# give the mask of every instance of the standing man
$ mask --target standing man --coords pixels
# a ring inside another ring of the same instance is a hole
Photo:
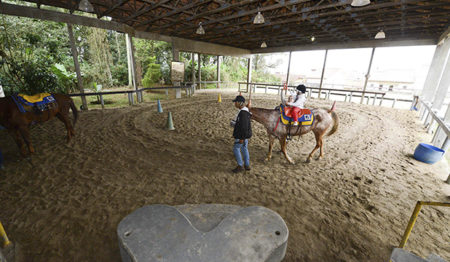
[[[234,126],[233,136],[235,140],[233,150],[238,166],[231,171],[234,173],[242,172],[245,170],[250,171],[250,159],[248,149],[248,140],[252,135],[251,124],[250,117],[251,119],[251,114],[248,109],[245,105],[245,98],[239,95],[233,100],[235,107],[239,109],[239,112],[235,120],[232,120],[231,125]],[[242,151],[244,162],[242,159],[241,150]]]

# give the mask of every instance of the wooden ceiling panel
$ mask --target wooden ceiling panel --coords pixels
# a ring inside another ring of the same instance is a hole
[[[437,40],[440,36],[449,26],[450,0],[372,0],[370,5],[362,7],[351,7],[351,0],[199,0],[88,0],[93,4],[97,17],[111,16],[114,21],[124,23],[138,30],[165,35],[253,49],[258,48],[263,40],[271,47],[290,46],[294,43],[303,45],[321,43],[339,43],[366,40],[372,40],[374,35],[381,29],[386,32],[387,38],[400,40],[405,39],[420,39],[425,36]],[[80,0],[65,1],[61,0],[26,0],[30,2],[64,8],[74,12]],[[252,21],[258,12],[262,13],[265,19],[265,24],[255,25]],[[206,35],[197,35],[196,30],[200,21],[206,32]],[[312,42],[308,39],[314,35],[317,41]]]

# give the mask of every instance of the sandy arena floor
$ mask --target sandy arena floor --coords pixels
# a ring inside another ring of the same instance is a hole
[[[189,203],[220,203],[246,206],[259,205],[275,210],[284,218],[290,231],[286,261],[387,261],[392,248],[398,245],[417,200],[450,201],[450,186],[442,182],[449,173],[444,162],[429,166],[410,157],[419,142],[429,142],[430,138],[421,127],[414,112],[340,102],[336,105],[340,123],[338,133],[324,139],[325,159],[304,163],[315,142],[311,133],[289,143],[288,152],[298,164],[290,166],[279,152],[280,146],[276,143],[272,160],[268,163],[263,162],[268,146],[266,132],[259,123],[253,122],[254,136],[250,142],[252,170],[244,174],[233,174],[229,171],[235,167],[232,151],[232,131],[228,124],[237,112],[230,100],[236,93],[223,94],[223,103],[217,104],[217,94],[203,91],[192,98],[163,102],[164,114],[157,114],[155,103],[147,103],[127,108],[82,112],[76,128],[76,138],[69,144],[65,143],[65,128],[57,119],[32,128],[32,138],[37,152],[33,158],[34,168],[25,160],[21,160],[16,145],[5,131],[0,131],[0,144],[6,159],[6,170],[0,172],[0,219],[12,239],[19,242],[26,253],[27,261],[120,261],[116,229],[121,219],[134,210],[144,205],[159,203],[174,205]],[[406,248],[424,256],[434,251],[450,261],[450,210],[443,208],[424,207]],[[274,108],[278,103],[278,96],[256,94],[253,103],[255,107]],[[176,130],[169,132],[164,130],[168,110],[173,113]],[[330,107],[332,102],[315,100],[308,101],[308,107]]]

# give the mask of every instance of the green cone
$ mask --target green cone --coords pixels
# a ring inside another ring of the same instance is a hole
[[[172,116],[171,112],[168,112],[167,128],[169,130],[175,130],[173,123]]]

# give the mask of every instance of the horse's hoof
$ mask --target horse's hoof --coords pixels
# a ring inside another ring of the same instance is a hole
[[[311,161],[311,159],[309,158],[304,162],[306,163],[310,163]]]
[[[265,157],[264,162],[268,162],[272,159],[269,157],[267,158],[266,159]]]

